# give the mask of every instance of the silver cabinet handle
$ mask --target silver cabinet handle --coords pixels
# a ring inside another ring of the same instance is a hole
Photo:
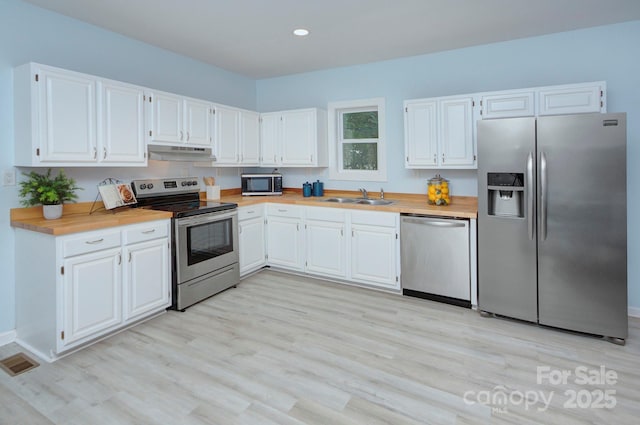
[[[107,158],[107,154],[106,147],[103,147],[103,159],[106,159]]]
[[[93,147],[93,159],[97,159],[97,148],[95,147]]]
[[[526,187],[527,193],[527,205],[528,235],[530,240],[533,240],[534,236],[534,224],[533,197],[534,197],[533,190],[533,178],[534,180],[533,171],[533,153],[529,152],[526,165],[527,173],[526,180],[527,178],[527,183]]]
[[[434,153],[433,163],[436,164],[437,162],[437,155],[438,154]]]
[[[238,226],[238,230],[239,234],[242,234],[242,226],[240,223]]]
[[[187,141],[191,140],[190,139],[190,133],[188,130],[186,134],[187,134]]]
[[[277,157],[278,156],[274,155],[274,163],[278,162],[277,161]]]
[[[183,137],[184,135],[182,129],[180,132],[180,139],[181,141],[185,138]]]
[[[85,241],[86,244],[98,244],[104,241],[104,238],[100,238],[100,239],[89,241]]]
[[[148,229],[150,230],[145,230],[140,233],[146,234],[150,234],[155,232],[157,230],[155,229]]]
[[[132,254],[130,251],[128,254],[128,262],[130,263],[132,260]]]
[[[118,254],[118,264],[119,266],[122,262],[122,255],[120,254]]]
[[[541,183],[540,192],[540,237],[543,242],[546,238],[547,234],[547,199],[548,195],[547,192],[548,188],[547,181],[547,164],[545,152],[541,151],[540,156],[540,185]]]

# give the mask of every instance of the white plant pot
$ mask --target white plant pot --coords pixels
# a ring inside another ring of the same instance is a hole
[[[59,219],[62,215],[63,211],[63,207],[62,203],[57,205],[43,205],[43,215],[45,219]]]

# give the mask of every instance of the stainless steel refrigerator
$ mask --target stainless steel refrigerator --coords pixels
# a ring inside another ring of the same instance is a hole
[[[617,343],[624,343],[628,332],[627,301],[626,180],[626,113],[588,114],[484,120],[478,122],[478,303],[480,312],[496,314],[559,328],[604,336]]]

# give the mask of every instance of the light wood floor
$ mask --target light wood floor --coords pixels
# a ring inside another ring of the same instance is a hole
[[[185,313],[170,312],[64,358],[13,378],[0,371],[0,424],[9,424],[346,424],[531,424],[535,423],[580,424],[637,424],[640,416],[640,320],[631,319],[628,344],[622,347],[600,340],[494,318],[482,318],[473,310],[268,271],[247,278],[238,286],[188,309]],[[609,385],[580,385],[573,373],[579,365],[591,370],[604,367],[617,373],[617,383]],[[571,390],[580,395],[583,404],[603,390],[614,390],[615,408],[566,408]],[[572,372],[566,384],[536,383],[537,366]],[[0,347],[1,358],[22,350],[15,343]],[[507,403],[482,402],[484,396],[507,395]],[[537,397],[541,394],[552,400],[547,410]],[[522,396],[532,404],[526,408]]]

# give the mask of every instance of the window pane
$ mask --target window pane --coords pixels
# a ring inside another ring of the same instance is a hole
[[[378,111],[367,111],[365,112],[361,112],[343,113],[342,117],[343,121],[343,139],[378,139]]]
[[[343,170],[378,170],[377,157],[377,143],[345,143],[342,145],[343,161]]]

